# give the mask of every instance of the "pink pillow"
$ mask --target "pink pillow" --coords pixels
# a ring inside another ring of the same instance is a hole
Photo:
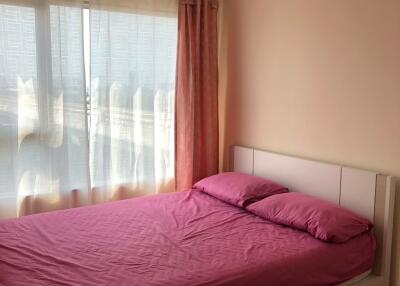
[[[253,202],[272,195],[283,193],[289,191],[284,187],[271,181],[258,177],[242,173],[232,172],[228,172],[208,177],[198,182],[194,186],[195,189],[200,189],[206,193],[231,204],[243,207]]]
[[[366,231],[370,230],[372,226],[371,222],[338,205],[298,192],[291,192],[270,197],[250,205],[247,209],[258,216],[276,223],[307,231],[316,238],[324,241],[337,243],[344,242],[355,236]]]

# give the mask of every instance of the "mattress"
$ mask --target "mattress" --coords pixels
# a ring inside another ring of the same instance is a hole
[[[375,241],[372,235],[365,233],[341,244],[332,244],[319,241],[306,233],[272,223],[235,206],[230,205],[199,191],[192,191],[152,196],[29,216],[0,222],[0,285],[166,285],[173,286],[204,285],[284,285],[335,285],[361,274],[372,267],[375,253]]]

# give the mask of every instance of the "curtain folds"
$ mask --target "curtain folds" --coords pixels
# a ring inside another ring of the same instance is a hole
[[[116,3],[127,3],[133,8],[135,3],[138,9],[125,11],[115,10],[107,4],[115,2],[99,0],[92,0],[90,11],[90,36],[91,40],[90,71],[91,75],[90,124],[90,159],[93,202],[99,202],[146,194],[152,194],[174,190],[174,108],[177,30],[177,17],[158,13],[158,11],[165,12],[166,8],[172,6],[173,1],[127,1],[117,0]],[[156,12],[149,14],[151,7]],[[146,8],[148,13],[142,13]]]
[[[208,0],[181,0],[179,5],[178,22],[178,48],[176,94],[176,134],[175,138],[176,150],[175,162],[176,182],[176,187],[178,191],[184,190],[191,187],[198,180],[218,172],[218,78],[217,55],[217,21],[218,1]]]
[[[0,217],[22,215],[43,211],[86,204],[88,197],[88,167],[86,157],[87,152],[85,88],[84,67],[83,60],[82,15],[80,6],[67,6],[53,5],[44,0],[32,6],[0,4],[0,69]]]
[[[174,190],[174,115],[178,0],[14,0],[0,0],[0,218],[18,216],[56,209],[72,207],[145,194],[151,194]]]

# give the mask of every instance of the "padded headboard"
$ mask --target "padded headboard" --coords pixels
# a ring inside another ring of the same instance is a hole
[[[303,192],[341,205],[373,221],[375,234],[378,243],[377,256],[373,272],[376,276],[382,276],[383,285],[389,285],[390,268],[395,190],[395,178],[374,172],[293,157],[245,147],[233,146],[231,152],[231,170],[251,174],[270,179],[288,187],[290,191]]]

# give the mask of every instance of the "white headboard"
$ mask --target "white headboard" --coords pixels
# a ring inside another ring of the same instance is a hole
[[[389,285],[390,266],[392,238],[395,186],[395,181],[393,177],[383,175],[373,172],[298,158],[239,146],[233,146],[231,156],[231,170],[251,174],[270,179],[288,187],[290,191],[303,192],[341,205],[373,221],[375,235],[378,242],[377,257],[373,273],[382,278],[382,285]]]

